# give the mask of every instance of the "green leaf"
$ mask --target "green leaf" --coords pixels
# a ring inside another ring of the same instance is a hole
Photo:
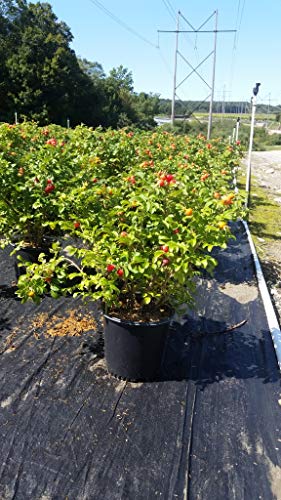
[[[144,296],[143,299],[144,304],[146,304],[146,305],[150,303],[151,303],[151,297],[149,296]]]

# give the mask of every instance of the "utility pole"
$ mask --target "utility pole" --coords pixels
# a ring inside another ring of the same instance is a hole
[[[172,105],[171,114],[171,120],[172,126],[174,126],[175,120],[175,109],[176,91],[177,71],[177,65],[178,45],[179,25],[179,18],[180,12],[178,11],[177,19],[176,34],[176,42],[175,53],[174,72],[173,91]]]
[[[251,174],[251,157],[253,145],[254,129],[255,120],[256,104],[257,95],[259,90],[260,83],[256,83],[256,86],[253,88],[252,107],[251,125],[250,132],[249,147],[248,154],[247,167],[246,188],[246,196],[245,207],[247,208],[249,205],[250,192]]]
[[[208,129],[207,134],[207,138],[209,141],[211,134],[212,121],[213,103],[214,94],[215,80],[216,60],[216,56],[217,38],[217,32],[218,16],[218,12],[216,9],[215,14],[215,23],[214,40],[213,61],[212,83],[211,89],[211,93],[209,109]]]
[[[268,115],[270,111],[271,97],[271,93],[269,93],[268,96]]]
[[[209,89],[211,93],[207,97],[205,100],[210,97],[208,128],[208,137],[210,139],[212,123],[212,114],[215,86],[216,53],[217,41],[217,34],[229,32],[230,33],[236,32],[236,30],[217,30],[218,15],[218,11],[216,10],[196,29],[183,15],[180,11],[178,11],[177,24],[176,30],[158,30],[158,33],[176,33],[176,38],[175,61],[174,67],[173,90],[172,102],[171,119],[172,124],[174,124],[175,118],[175,103],[177,95],[177,90],[189,77],[195,73],[204,83]],[[195,67],[180,53],[178,47],[179,43],[179,39],[178,37],[180,33],[207,34],[214,33],[214,49]],[[213,55],[213,62],[212,81],[211,85],[207,82],[197,70],[208,58]],[[183,60],[192,70],[178,85],[177,82],[177,69],[178,55],[180,55]],[[215,29],[211,30],[201,30],[213,16],[215,16]],[[179,30],[179,17],[181,16],[191,29],[192,30]]]
[[[225,101],[226,97],[225,90],[225,85],[224,83],[223,89],[222,104],[222,114],[225,114]]]
[[[267,115],[267,121],[266,126],[268,130],[269,127],[269,119],[270,109],[271,97],[271,93],[269,93],[268,96],[268,100]]]

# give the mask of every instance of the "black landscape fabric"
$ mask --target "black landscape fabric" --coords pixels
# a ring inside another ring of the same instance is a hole
[[[22,304],[15,296],[13,259],[5,249],[0,254],[0,500],[140,500],[145,499],[234,500],[281,499],[281,405],[280,375],[264,309],[258,291],[249,247],[243,226],[236,227],[236,237],[227,250],[218,252],[219,265],[214,276],[199,279],[196,311],[178,319],[172,324],[167,345],[161,381],[150,383],[132,383],[118,380],[107,374],[103,354],[101,317],[98,304],[85,304],[69,297],[56,300],[46,297],[38,307],[32,303]]]

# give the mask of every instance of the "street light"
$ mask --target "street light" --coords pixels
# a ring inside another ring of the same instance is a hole
[[[245,203],[246,209],[249,205],[250,188],[251,174],[251,158],[253,145],[254,129],[256,106],[257,93],[258,94],[261,83],[256,83],[255,87],[253,89],[253,95],[251,100],[252,102],[252,109],[251,124],[250,133],[249,146],[248,155],[247,168],[246,189],[246,198]]]
[[[239,137],[239,133],[240,121],[240,117],[238,117],[236,123],[235,138],[236,142],[238,141]]]
[[[261,83],[256,83],[256,86],[253,88],[253,92],[254,96],[257,96],[259,89],[259,85],[260,87]]]

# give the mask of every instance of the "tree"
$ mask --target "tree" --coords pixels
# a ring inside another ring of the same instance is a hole
[[[115,83],[119,89],[124,91],[131,92],[133,91],[133,79],[132,72],[120,65],[118,68],[114,68],[110,71],[108,80],[109,80]]]
[[[12,105],[11,99],[9,98],[8,93],[10,85],[9,78],[9,74],[7,66],[7,61],[9,56],[12,52],[12,46],[10,38],[10,35],[12,23],[18,13],[18,9],[13,0],[2,0],[0,6],[0,120],[8,120],[10,113],[10,109]]]
[[[6,80],[8,76],[9,86],[7,96],[10,106],[20,114],[43,123],[46,122],[65,123],[69,116],[73,125],[82,121],[91,125],[96,120],[93,115],[94,103],[99,101],[90,77],[85,73],[81,69],[74,51],[69,48],[73,37],[69,28],[64,22],[59,22],[50,5],[46,3],[27,4],[25,0],[18,0],[14,3],[8,1],[2,18],[6,24],[6,45],[8,45],[8,54],[5,60]],[[89,107],[89,98],[93,106]]]
[[[101,64],[97,62],[93,62],[89,61],[85,58],[78,57],[78,62],[81,70],[86,74],[94,81],[96,81],[96,79],[100,79],[105,78],[105,74],[103,68]]]
[[[137,121],[138,125],[142,128],[146,128],[155,126],[154,118],[159,112],[159,95],[150,93],[150,94],[144,93],[146,92],[142,92],[134,95],[133,102],[134,108],[137,115]]]
[[[110,126],[117,128],[129,125],[137,120],[136,112],[133,107],[133,80],[132,73],[121,65],[117,68],[113,68],[110,72],[109,75],[105,80],[104,85],[106,97],[106,105],[104,110],[105,114],[105,126]]]
[[[105,75],[102,65],[77,56],[69,46],[73,38],[69,27],[63,22],[59,21],[48,3],[27,3],[27,0],[0,0],[0,120],[12,120],[16,110],[19,116],[35,120],[42,124],[51,122],[65,125],[68,117],[72,126],[82,122],[88,125],[118,128],[134,124],[144,127],[154,125],[153,116],[158,108],[158,97],[143,93],[138,96],[134,93],[132,72],[121,65],[111,70],[108,76]]]

